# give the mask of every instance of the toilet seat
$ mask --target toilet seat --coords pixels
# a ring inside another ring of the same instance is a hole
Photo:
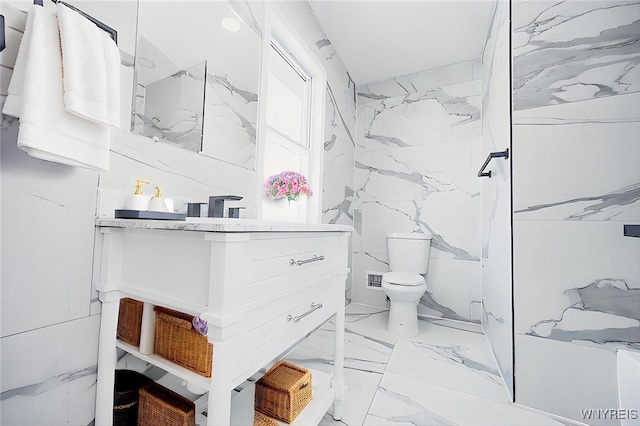
[[[399,271],[392,271],[390,272],[384,273],[382,278],[383,282],[386,282],[391,285],[406,286],[420,286],[425,284],[424,277],[416,273],[407,272]]]

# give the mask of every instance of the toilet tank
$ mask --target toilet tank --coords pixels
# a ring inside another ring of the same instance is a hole
[[[389,260],[389,266],[391,271],[402,271],[423,274],[427,273],[432,234],[428,233],[393,233],[387,235],[387,245]]]

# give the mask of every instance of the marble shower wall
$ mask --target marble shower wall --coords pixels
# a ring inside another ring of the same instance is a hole
[[[358,121],[355,172],[356,199],[353,274],[353,301],[384,307],[388,306],[383,291],[366,289],[366,272],[388,272],[388,260],[385,235],[392,232],[431,232],[433,236],[427,283],[428,289],[419,306],[420,313],[443,318],[480,322],[480,185],[473,172],[480,160],[480,117],[481,99],[480,60],[476,59],[386,81],[359,87]]]
[[[518,403],[582,421],[581,410],[591,408],[636,409],[640,407],[618,407],[616,372],[616,350],[640,352],[640,240],[623,236],[623,224],[640,223],[640,146],[640,1],[559,1],[555,2],[514,2],[512,8],[513,84],[513,211],[516,399]],[[620,424],[620,420],[608,418],[590,419],[589,424]]]
[[[509,394],[513,399],[513,334],[512,291],[511,198],[511,159],[497,158],[490,162],[485,171],[491,171],[491,177],[478,178],[482,181],[482,325]],[[510,123],[511,108],[509,90],[510,92],[509,10],[508,3],[503,1],[495,1],[490,27],[484,48],[482,62],[483,107],[482,126],[482,159],[486,158],[491,152],[496,152],[511,148]]]

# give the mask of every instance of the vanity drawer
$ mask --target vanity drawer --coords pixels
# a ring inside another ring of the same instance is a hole
[[[267,236],[253,234],[251,242],[251,248],[249,256],[252,260],[257,260],[270,257],[294,254],[298,252],[305,252],[317,249],[335,248],[339,246],[339,235],[325,232],[319,232],[315,233],[296,234],[288,233],[271,234]]]
[[[302,338],[316,327],[331,317],[336,311],[338,300],[339,287],[337,277],[329,280],[322,281],[270,304],[261,306],[247,313],[245,344],[245,355],[251,357],[253,353],[263,357],[265,353],[277,352],[279,348],[288,347]]]
[[[248,273],[248,292],[255,299],[277,290],[310,280],[338,270],[338,257],[339,253],[336,249],[337,243],[336,237],[308,237],[306,238],[290,238],[286,240],[262,240],[252,241],[250,253],[252,260],[250,269]]]

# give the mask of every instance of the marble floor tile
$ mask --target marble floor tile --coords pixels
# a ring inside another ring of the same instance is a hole
[[[320,426],[447,425],[572,425],[576,423],[511,403],[497,368],[481,326],[476,324],[424,316],[419,317],[419,335],[412,338],[397,338],[386,331],[388,313],[386,309],[351,303],[346,310],[345,353],[345,379],[348,387],[345,399],[345,413],[340,421],[333,420],[330,410],[321,422]],[[332,368],[334,324],[327,323],[289,354],[288,359],[301,365],[330,372]]]
[[[383,374],[392,352],[392,348],[387,342],[381,342],[358,333],[346,329],[345,334],[345,368],[366,372]],[[331,329],[319,329],[300,344],[289,354],[286,358],[302,362],[309,361],[326,366],[330,371],[333,367],[334,341],[333,324],[330,324]],[[325,370],[319,366],[315,368]]]
[[[359,426],[363,425],[371,405],[373,398],[377,391],[382,375],[373,373],[367,373],[355,370],[345,369],[345,380],[348,386],[343,407],[343,417],[338,421],[332,419],[333,407],[330,407],[328,411],[320,425],[324,425]]]
[[[567,424],[544,414],[508,403],[501,403],[393,373],[387,371],[384,375],[364,423],[365,426],[402,425],[492,425],[527,426],[562,425]]]
[[[489,347],[483,334],[450,327],[445,322],[427,324],[425,332],[416,337],[408,339],[398,339],[386,371],[399,374],[500,402],[509,402],[509,398]]]

